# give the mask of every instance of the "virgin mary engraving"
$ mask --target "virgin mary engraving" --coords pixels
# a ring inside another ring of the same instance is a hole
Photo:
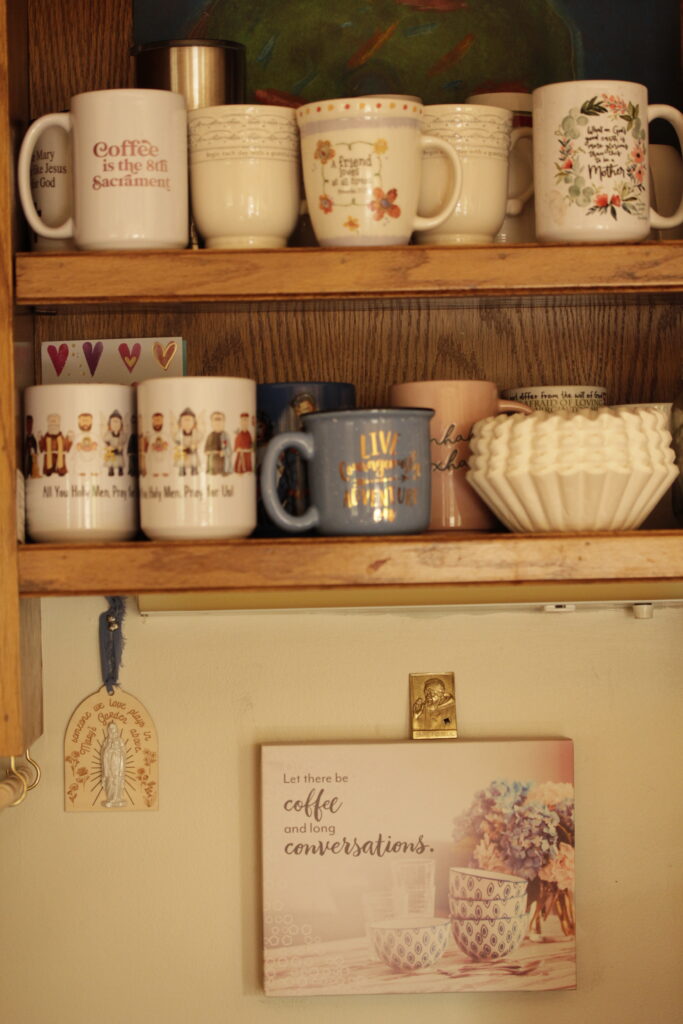
[[[115,722],[110,722],[107,727],[107,734],[101,752],[102,783],[106,798],[103,804],[106,808],[126,806],[127,802],[124,796],[126,755],[125,743],[118,727]]]

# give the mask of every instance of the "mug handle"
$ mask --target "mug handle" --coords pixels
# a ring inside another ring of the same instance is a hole
[[[663,104],[648,105],[647,112],[648,123],[659,118],[666,120],[671,124],[675,131],[680,145],[683,150],[683,114],[674,107]],[[659,229],[664,229],[677,227],[683,223],[683,194],[676,212],[670,216],[662,216],[650,206],[650,223],[652,228]]]
[[[501,399],[497,400],[497,413],[512,412],[521,412],[526,414],[530,414],[534,412],[532,408],[521,402],[515,400]]]
[[[462,186],[462,164],[458,154],[452,145],[445,140],[428,134],[423,134],[420,138],[420,144],[423,151],[428,147],[441,150],[452,165],[454,176],[452,188],[441,211],[432,217],[424,217],[416,215],[413,222],[413,230],[426,230],[436,227],[445,221],[453,211],[459,199]]]
[[[30,168],[33,152],[39,137],[46,128],[53,125],[61,127],[70,133],[71,129],[71,114],[67,112],[45,114],[35,120],[29,127],[22,141],[19,154],[17,175],[19,196],[25,217],[32,230],[37,234],[46,238],[59,239],[71,239],[74,233],[74,225],[71,217],[61,225],[54,227],[47,226],[38,215],[32,197],[30,185]]]
[[[517,195],[509,196],[506,205],[506,215],[513,216],[518,216],[522,211],[525,205],[534,193],[533,170],[531,165],[530,170],[530,182],[529,186]],[[510,153],[522,138],[532,138],[532,128],[528,126],[520,126],[512,130],[511,135]]]
[[[301,432],[285,432],[272,439],[267,446],[260,473],[261,496],[267,513],[274,523],[287,532],[298,533],[308,531],[319,523],[319,512],[312,504],[301,516],[293,516],[284,509],[277,494],[276,475],[278,458],[284,449],[293,448],[299,452],[306,461],[310,461],[314,454],[314,442],[311,435]]]

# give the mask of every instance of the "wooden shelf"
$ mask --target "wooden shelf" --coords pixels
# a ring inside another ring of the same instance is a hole
[[[551,594],[558,600],[578,589],[598,596],[683,597],[683,531],[580,535],[436,534],[384,539],[356,538],[250,539],[219,543],[137,543],[89,546],[28,545],[18,550],[20,593],[26,596],[120,593],[158,595],[220,594],[236,607],[283,607],[358,604],[412,604],[533,600],[533,594]],[[659,242],[636,245],[570,246],[391,247],[372,249],[294,249],[263,251],[173,251],[18,254],[16,258],[16,297],[19,304],[83,310],[124,308],[129,314],[150,306],[153,310],[219,308],[220,303],[425,299],[518,299],[524,296],[667,294],[673,303],[683,294],[683,242]]]
[[[140,305],[361,298],[470,297],[612,293],[669,293],[683,290],[683,242],[673,241],[633,245],[429,247],[421,246],[337,249],[290,249],[259,251],[194,250],[127,252],[19,253],[16,258],[16,301],[24,305]]]
[[[328,594],[316,605],[349,603],[392,604],[463,602],[463,595],[455,596],[453,588],[468,590],[471,603],[480,603],[476,588],[511,586],[529,593],[529,585],[551,585],[556,589],[570,585],[607,585],[635,584],[639,596],[683,597],[683,531],[640,531],[629,533],[526,535],[433,533],[387,538],[318,538],[250,539],[220,542],[139,542],[104,545],[70,545],[31,544],[19,547],[20,590],[24,596],[217,592],[233,592],[236,606],[288,606],[307,604],[305,599],[291,597],[294,590]],[[356,600],[346,600],[350,591],[356,592]],[[256,591],[262,595],[259,601],[250,598]],[[367,600],[357,601],[359,592],[364,592]],[[521,595],[516,600],[534,599]]]

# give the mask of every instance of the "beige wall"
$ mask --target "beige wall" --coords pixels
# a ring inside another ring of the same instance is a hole
[[[683,941],[681,922],[683,776],[680,759],[683,700],[683,608],[657,609],[653,621],[636,621],[626,608],[586,609],[562,616],[533,611],[420,610],[357,612],[234,613],[141,617],[130,607],[122,683],[150,709],[160,736],[161,808],[157,813],[64,814],[61,748],[64,730],[74,707],[100,683],[95,622],[105,603],[92,598],[44,601],[45,735],[33,750],[45,777],[23,806],[0,814],[0,1021],[15,1024],[261,1024],[290,1022],[400,1022],[455,1020],[460,1024],[576,1024],[671,1024],[680,1018]],[[267,999],[260,992],[259,851],[257,755],[260,742],[406,738],[408,671],[455,670],[461,733],[465,737],[570,735],[576,743],[579,989],[554,993]]]

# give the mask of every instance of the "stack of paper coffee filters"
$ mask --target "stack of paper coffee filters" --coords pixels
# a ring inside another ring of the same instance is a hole
[[[666,411],[654,405],[629,409],[605,408],[570,412],[500,415],[479,421],[474,427],[467,480],[495,514],[513,532],[632,530],[641,524],[678,475]]]

